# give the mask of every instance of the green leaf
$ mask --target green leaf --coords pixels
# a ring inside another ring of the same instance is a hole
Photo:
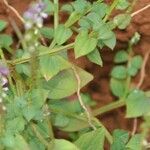
[[[118,26],[119,29],[125,29],[129,24],[131,20],[131,16],[128,14],[121,14],[117,15],[115,18],[114,16],[114,20],[113,20],[115,25]]]
[[[100,42],[112,49],[115,47],[116,43],[116,38],[115,34],[111,31],[110,26],[107,22],[107,25],[106,23],[102,23],[101,25],[97,27],[98,37],[99,41],[102,41]]]
[[[45,119],[44,121],[40,122],[42,121],[38,122],[38,125],[37,123],[36,128],[41,135],[45,138],[51,138],[49,134],[49,127]]]
[[[67,28],[63,25],[59,25],[56,29],[54,33],[54,39],[57,43],[58,45],[62,45],[64,43],[72,36],[72,32],[70,28]]]
[[[114,33],[112,33],[112,35],[109,39],[105,39],[101,41],[108,47],[113,50],[116,44],[116,37]]]
[[[49,104],[50,110],[52,110],[53,113],[53,110],[63,111],[64,113],[64,111],[70,113],[79,114],[83,113],[83,110],[80,104],[78,99],[74,99],[71,101],[70,101],[66,99],[62,99],[58,100],[50,100]],[[95,100],[94,102],[92,98],[91,100],[91,97],[87,94],[82,94],[81,92],[81,97],[85,105],[91,106],[95,105]]]
[[[90,3],[84,0],[76,0],[76,1],[72,3],[72,5],[75,10],[76,11],[72,12],[65,24],[66,27],[70,27],[72,25],[82,17],[87,11],[90,7]]]
[[[129,75],[133,77],[138,73],[138,69],[130,65],[130,67],[129,65],[127,69],[128,75]]]
[[[36,117],[37,113],[38,115],[40,111],[42,106],[43,106],[48,96],[48,90],[42,89],[31,89],[33,90],[28,93],[29,95],[30,103],[28,103],[28,105],[22,109],[23,114],[25,118],[29,121],[35,117]]]
[[[149,111],[150,113],[150,108],[149,110],[150,104],[150,99],[148,99],[143,91],[137,90],[133,90],[128,96],[126,100],[127,110],[127,112],[126,117],[130,118],[134,117],[138,117],[148,113]]]
[[[28,106],[26,107],[22,110],[23,114],[27,121],[29,121],[34,118],[39,111],[40,110],[36,107],[31,105],[32,106]]]
[[[108,25],[103,23],[102,26],[101,24],[98,30],[98,38],[102,40],[106,40],[112,38],[112,36],[115,34],[110,30]]]
[[[75,12],[72,12],[65,24],[65,27],[70,27],[71,26],[82,17],[82,14],[78,12],[74,11]]]
[[[117,4],[116,8],[122,10],[126,9],[129,5],[130,3],[129,4],[128,0],[119,0],[118,4]]]
[[[103,64],[101,56],[98,50],[99,49],[95,49],[95,50],[88,54],[87,56],[90,61],[98,65],[103,66]]]
[[[44,2],[46,5],[46,7],[44,11],[49,14],[53,12],[54,10],[54,5],[51,1],[47,0],[44,0]]]
[[[111,77],[110,83],[110,87],[113,94],[118,97],[122,97],[124,95],[125,89],[125,81],[123,80],[119,80],[112,78]]]
[[[52,39],[54,35],[54,30],[51,28],[48,27],[44,27],[40,29],[40,32],[45,38]]]
[[[113,133],[113,144],[111,146],[111,150],[126,150],[125,145],[126,147],[126,143],[128,142],[129,137],[129,133],[127,131],[116,129]]]
[[[23,64],[19,64],[15,66],[16,71],[20,74],[23,74],[29,77],[31,76],[31,72],[30,69],[29,64],[25,63]]]
[[[123,66],[117,66],[113,68],[111,74],[111,76],[117,79],[125,79],[127,76],[127,69]]]
[[[90,7],[90,3],[85,0],[76,0],[76,1],[72,3],[72,5],[74,8],[76,12],[80,12],[83,13],[84,11],[89,9]]]
[[[7,109],[7,116],[9,120],[13,120],[16,116],[20,116],[23,114],[20,113],[21,109],[19,108],[15,102],[12,102],[6,105]],[[17,100],[19,100],[15,98],[14,101]],[[21,100],[23,100],[22,98]]]
[[[24,130],[25,126],[25,119],[24,121],[23,117],[17,117],[12,120],[8,120],[7,123],[6,127],[8,131],[14,134],[15,134]]]
[[[142,138],[141,134],[135,134],[135,135],[131,137],[131,138],[127,144],[126,147],[130,149],[131,150],[142,150],[142,146],[141,141],[142,143]]]
[[[38,108],[42,107],[46,100],[48,96],[49,91],[41,88],[39,89],[31,89],[33,90],[29,93],[30,95],[30,97],[29,98],[33,101],[31,101],[34,106]]]
[[[55,76],[50,80],[47,82],[44,81],[42,84],[43,85],[45,89],[49,90],[49,98],[52,99],[60,99],[71,95],[76,92],[77,88],[77,82],[73,69],[68,69],[66,70],[65,70],[61,72]],[[81,87],[85,86],[85,85],[93,79],[93,76],[87,72],[81,69],[82,68],[75,67],[79,75],[81,82]]]
[[[143,60],[141,56],[139,55],[135,56],[134,56],[131,61],[131,66],[132,66],[137,69],[140,69],[142,65]]]
[[[31,74],[31,70],[29,64],[30,63],[25,63],[23,64],[17,64],[15,67],[16,70],[19,74],[29,76],[30,78]],[[28,53],[21,49],[17,49],[15,56],[15,59],[23,58],[24,57],[28,57],[29,56]]]
[[[69,124],[68,122],[67,126],[63,127],[59,127],[60,130],[67,132],[73,132],[80,131],[81,130],[89,127],[89,125],[87,121],[81,120],[77,118],[69,116]]]
[[[126,51],[122,50],[118,52],[117,53],[115,56],[114,61],[116,63],[123,63],[128,61],[128,53]]]
[[[71,67],[71,64],[63,58],[61,56],[57,55],[53,55],[53,56],[48,55],[46,56],[42,56],[40,59],[40,71],[42,75],[47,81],[50,80],[50,79],[61,71],[63,70]]]
[[[62,139],[54,139],[56,140],[52,141],[53,148],[51,149],[56,150],[79,150],[74,144],[66,140]]]
[[[15,137],[15,145],[13,149],[14,150],[31,150],[28,145],[24,138],[23,137],[23,136],[17,134]]]
[[[78,131],[82,129],[86,128],[90,125],[86,121],[78,119],[78,116],[74,117],[76,113],[76,115],[78,115],[82,113],[84,116],[83,111],[83,110],[79,102],[79,100],[68,101],[64,99],[65,100],[51,100],[49,103],[49,107],[51,111],[52,112],[54,117],[52,118],[52,122],[55,126],[55,115],[60,114],[61,114],[69,119],[69,122],[67,121],[65,121],[65,126],[60,127],[59,125],[59,130],[65,131],[68,132],[73,132]],[[89,96],[81,94],[82,99],[85,104],[89,106],[90,106],[94,103],[93,102]],[[72,114],[73,116],[73,117],[71,116]],[[64,119],[66,120],[66,118]]]
[[[29,144],[31,150],[45,150],[46,149],[44,145],[41,143],[40,143],[39,139],[35,138],[31,138],[33,139],[30,139]]]
[[[78,23],[81,27],[81,29],[85,30],[86,29],[90,29],[91,25],[89,21],[86,17],[82,17],[78,22]]]
[[[75,141],[75,145],[76,145],[82,150],[101,150],[105,149],[103,148],[105,136],[105,133],[103,128],[99,128],[101,129],[98,129],[94,131],[89,132],[82,135],[81,135],[77,141]]]
[[[64,12],[72,13],[73,12],[73,8],[72,5],[68,4],[66,4],[61,7],[61,11],[66,11]]]
[[[130,76],[134,76],[139,72],[137,71],[141,68],[143,60],[141,56],[139,55],[135,56],[134,56],[130,62],[130,63],[127,69],[128,69],[128,73]]]
[[[57,114],[53,123],[53,125],[59,127],[63,127],[67,126],[70,120],[69,119],[69,118],[61,114]]]
[[[7,24],[7,22],[2,20],[0,20],[0,31],[4,30],[6,28]]]
[[[85,17],[88,19],[91,24],[94,30],[95,29],[96,29],[98,25],[99,27],[102,23],[102,21],[97,13],[93,12],[92,12],[90,13]]]
[[[7,134],[3,136],[5,137],[2,138],[2,143],[3,143],[5,147],[12,148],[14,147],[15,143],[15,139],[14,135],[13,135],[9,133],[5,133]]]
[[[8,35],[4,34],[1,34],[0,37],[0,47],[5,48],[7,49],[13,42],[12,38]]]
[[[81,31],[78,35],[75,41],[75,46],[74,48],[75,52],[75,56],[76,58],[86,55],[91,52],[96,48],[97,43],[97,39],[93,38],[89,36],[87,31]]]
[[[94,2],[92,6],[92,10],[90,11],[95,12],[101,17],[99,18],[103,18],[108,10],[108,5],[104,3],[102,3],[98,1],[99,2]]]

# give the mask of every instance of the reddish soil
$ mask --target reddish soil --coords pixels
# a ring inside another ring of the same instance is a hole
[[[118,49],[123,49],[127,47],[127,42],[133,34],[135,32],[139,32],[141,35],[141,39],[139,43],[134,47],[135,52],[144,56],[144,55],[150,48],[150,15],[149,17],[150,12],[150,8],[132,18],[132,22],[126,30],[120,31],[118,30],[116,31],[117,35],[118,43],[114,51],[109,50],[107,49],[101,50],[101,54],[103,58],[104,63],[104,67],[100,67],[89,62],[86,58],[82,58],[74,61],[76,63],[80,66],[93,74],[94,74],[94,80],[85,88],[82,90],[91,94],[93,99],[97,101],[99,107],[107,104],[111,102],[115,99],[112,95],[109,88],[109,76],[111,69],[114,64],[113,63],[113,58],[115,54]],[[102,121],[110,131],[112,131],[116,128],[120,128],[130,130],[131,132],[133,121],[134,120],[128,119],[124,119],[125,115],[125,112],[123,108],[122,108],[106,114],[100,117]],[[32,0],[9,0],[9,4],[11,5],[21,14],[25,11],[31,1]],[[146,77],[142,86],[142,90],[146,90],[150,89],[150,63],[147,63],[146,70]],[[150,3],[150,1],[148,0],[138,0],[133,12],[140,9]],[[8,16],[6,13],[5,8],[2,4],[2,0],[0,0],[0,19],[8,20]],[[22,27],[21,23],[11,11],[10,16],[14,18],[17,23],[18,27]],[[13,30],[10,25],[10,27],[6,30],[7,33],[12,34],[13,34]],[[139,79],[139,75],[133,80],[133,84],[137,83]],[[73,54],[71,52],[70,57],[72,58]],[[51,21],[53,20],[49,20],[49,22]]]

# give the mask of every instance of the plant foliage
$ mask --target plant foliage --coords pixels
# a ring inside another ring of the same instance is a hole
[[[0,106],[2,111],[0,113],[0,150],[104,150],[106,139],[109,143],[111,150],[141,150],[147,146],[142,143],[147,140],[150,124],[150,95],[148,91],[144,91],[137,87],[131,84],[132,78],[137,75],[141,68],[143,63],[142,56],[136,54],[132,48],[140,39],[139,33],[135,33],[128,43],[128,47],[117,52],[114,58],[114,66],[110,74],[110,88],[112,93],[118,100],[100,108],[90,110],[90,106],[95,106],[96,102],[86,93],[82,93],[81,89],[94,79],[93,75],[70,61],[68,55],[68,50],[73,50],[76,60],[80,57],[87,57],[90,62],[96,64],[100,67],[107,64],[103,63],[102,49],[106,47],[113,50],[116,44],[116,36],[114,29],[124,30],[129,25],[132,18],[130,12],[133,4],[127,0],[114,0],[113,4],[108,4],[101,0],[90,2],[86,0],[78,0],[61,4],[58,0],[45,0],[32,3],[28,10],[24,13],[23,17],[25,30],[21,31],[13,21],[12,23],[19,41],[14,40],[12,36],[5,34],[5,29],[10,25],[5,21],[0,19]],[[96,116],[122,106],[126,107],[126,119],[138,117],[143,117],[144,119],[141,132],[130,137],[130,132],[120,129],[113,130],[111,134]],[[68,138],[56,138],[55,130],[66,133]],[[54,18],[54,22],[49,26],[44,26],[44,19],[50,20],[48,18]],[[110,18],[110,15],[114,9],[119,9],[122,13]],[[65,21],[60,21],[64,13],[67,17]],[[76,97],[72,96],[76,94]]]

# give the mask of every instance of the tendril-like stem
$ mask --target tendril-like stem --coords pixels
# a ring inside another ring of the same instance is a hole
[[[91,116],[87,108],[84,103],[80,94],[81,82],[80,78],[77,71],[75,67],[73,66],[72,68],[74,72],[77,82],[77,94],[79,102],[81,106],[85,112],[87,116],[88,122],[91,128],[92,127],[95,131],[96,129],[96,128],[92,122]]]
[[[15,13],[15,14],[23,24],[25,23],[24,19],[22,17],[15,8],[8,4],[7,0],[3,0],[3,2],[7,8],[9,10],[10,10]]]

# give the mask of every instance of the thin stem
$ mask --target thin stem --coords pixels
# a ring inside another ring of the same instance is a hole
[[[131,4],[130,5],[126,11],[126,13],[132,13],[130,12],[134,9],[133,8],[135,5],[137,1],[138,0],[132,0]]]
[[[59,23],[59,0],[54,0],[54,28],[56,29]]]
[[[148,4],[148,5],[144,7],[137,11],[136,11],[130,15],[132,16],[130,17],[133,17],[138,14],[144,11],[149,8],[150,8],[150,4]]]
[[[109,132],[103,124],[96,118],[94,118],[94,120],[101,128],[102,126],[105,131],[105,135],[109,143],[112,144],[113,142],[113,138],[111,134],[110,132],[109,134]]]
[[[126,82],[125,85],[125,89],[123,97],[123,99],[125,99],[129,91],[130,87],[131,80],[131,76],[129,75],[128,75],[125,82]],[[130,64],[132,57],[133,53],[132,46],[130,43],[129,41],[127,50],[129,54],[128,56],[127,67],[131,66],[130,65]]]
[[[36,126],[33,122],[31,125],[31,127],[33,131],[41,142],[42,143],[47,147],[49,147],[49,144],[38,131],[36,128]]]
[[[10,22],[13,28],[16,33],[17,36],[21,43],[23,49],[25,50],[26,48],[27,47],[22,34],[15,21],[10,17],[9,18]]]
[[[9,11],[10,10],[15,13],[15,14],[20,20],[23,24],[25,23],[24,19],[22,17],[15,8],[8,4],[7,0],[3,0],[4,3],[8,10]]]
[[[112,144],[113,142],[113,137],[112,136],[106,128],[104,125],[103,127],[105,130],[105,135],[109,143]]]
[[[139,88],[141,87],[144,81],[144,80],[146,73],[146,65],[148,61],[148,59],[150,55],[150,50],[146,52],[144,58],[143,62],[140,73],[140,79],[136,87]]]
[[[50,49],[54,48],[55,44],[56,46],[56,41],[53,39],[49,47]]]
[[[118,100],[115,102],[113,102],[107,105],[100,108],[96,109],[92,111],[93,116],[96,116],[101,115],[107,112],[111,111],[120,107],[126,106],[125,105],[125,101],[123,100]]]
[[[65,46],[62,46],[58,48],[54,48],[45,52],[40,53],[36,56],[39,57],[44,56],[50,54],[48,55],[53,55],[58,52],[65,50],[67,50],[73,48],[74,44],[75,43],[71,43]],[[13,65],[15,65],[25,63],[30,61],[31,57],[30,55],[29,57],[17,59],[12,61],[7,61],[7,63],[9,63]]]
[[[96,128],[93,124],[92,121],[91,116],[87,108],[84,103],[80,94],[81,82],[80,78],[77,71],[75,67],[72,67],[73,70],[76,78],[77,80],[77,94],[79,102],[81,106],[85,112],[86,113],[89,125],[95,130],[96,130]]]
[[[87,123],[87,127],[89,127],[90,126],[88,122],[87,118],[85,118],[85,116],[78,115],[68,112],[63,111],[61,110],[60,112],[60,109],[55,110],[57,109],[52,109],[51,107],[51,112],[60,114],[60,113],[69,117],[72,117],[83,122]],[[92,120],[95,125],[99,125],[99,126],[104,128],[105,130],[106,137],[110,144],[112,143],[112,137],[110,133],[109,132],[101,122],[96,118],[92,118]],[[82,127],[85,128],[85,127],[86,126]]]
[[[49,135],[52,140],[54,139],[54,135],[51,122],[49,116],[47,116],[46,119],[48,124],[49,130]]]
[[[142,85],[143,84],[146,73],[145,68],[146,70],[146,65],[148,61],[148,59],[150,55],[150,50],[148,51],[147,52],[144,57],[143,63],[141,69],[140,75],[140,79],[136,87],[137,89],[141,89],[140,88]],[[134,118],[133,125],[132,133],[131,134],[132,136],[136,133],[138,125],[137,118]]]
[[[135,134],[137,130],[138,125],[137,118],[134,118],[133,123],[133,127],[131,135],[133,136]]]
[[[120,0],[114,0],[110,7],[108,12],[104,18],[103,21],[106,22],[114,9],[117,5],[119,1]]]

